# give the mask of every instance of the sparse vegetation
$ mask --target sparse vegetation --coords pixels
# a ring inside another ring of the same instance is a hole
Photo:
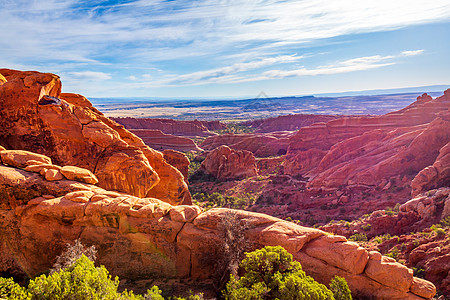
[[[95,254],[95,249],[92,247],[86,248],[77,240],[74,245],[69,245],[66,251],[59,256],[51,274],[47,275],[44,274],[30,280],[27,286],[21,286],[14,282],[12,278],[0,278],[0,298],[11,300],[33,300],[56,299],[79,300],[89,299],[120,300],[164,300],[161,290],[156,286],[151,287],[144,295],[136,294],[132,291],[128,291],[118,292],[119,277],[112,278],[105,266],[95,267],[94,261],[84,254]],[[191,294],[187,299],[192,300],[203,300],[202,294],[194,295]],[[178,297],[174,298],[178,300],[186,300],[186,298]]]
[[[353,234],[353,235],[349,237],[349,241],[350,240],[358,242],[367,242],[368,240],[368,239],[365,233],[357,233]]]
[[[205,193],[195,193],[192,198],[201,206],[207,208],[219,207],[223,207],[237,209],[243,209],[255,203],[255,197],[249,193],[244,193],[238,196],[225,196],[219,193],[215,192],[211,194]]]
[[[233,122],[229,122],[231,123],[226,123],[227,128],[226,129],[218,130],[214,131],[219,134],[225,134],[229,133],[236,134],[248,133],[252,133],[257,129],[247,126],[237,123]]]
[[[200,159],[196,159],[196,154],[193,152],[189,152],[185,153],[185,154],[187,158],[188,158],[190,163],[189,165],[188,174],[188,178],[189,178],[199,169],[201,165],[201,161]]]
[[[398,248],[397,247],[397,246],[394,247],[390,250],[392,251],[390,251],[385,255],[392,258],[396,260],[398,260],[399,256],[400,253]]]

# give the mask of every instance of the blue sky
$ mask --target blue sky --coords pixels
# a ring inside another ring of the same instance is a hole
[[[3,28],[0,32],[0,67],[56,73],[62,77],[63,91],[80,93],[92,97],[240,97],[255,96],[263,91],[270,96],[297,95],[432,85],[450,85],[450,5],[448,0],[310,0],[306,1],[272,0],[201,0],[197,1],[125,0],[119,1],[81,0],[0,0],[0,18]]]

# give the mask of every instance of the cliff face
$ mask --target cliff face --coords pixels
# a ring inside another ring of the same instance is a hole
[[[340,236],[329,236],[320,230],[304,227],[262,214],[226,209],[212,209],[204,213],[196,206],[173,206],[154,198],[140,198],[125,194],[106,190],[91,184],[63,179],[52,181],[37,173],[39,168],[51,169],[59,167],[52,164],[49,158],[39,162],[32,153],[22,156],[11,155],[11,151],[3,150],[0,154],[5,165],[0,165],[0,190],[8,192],[0,198],[0,254],[0,273],[32,276],[49,268],[66,244],[80,238],[85,245],[95,245],[98,250],[99,263],[104,264],[113,274],[125,278],[186,278],[206,279],[212,277],[220,257],[221,237],[224,233],[221,227],[221,220],[232,216],[238,224],[247,224],[245,232],[246,239],[253,249],[268,245],[282,245],[302,264],[304,270],[323,283],[328,283],[335,274],[345,277],[354,295],[373,297],[377,299],[411,299],[432,298],[436,288],[429,282],[413,277],[412,270],[377,252],[369,252]],[[12,165],[26,166],[24,170]]]
[[[167,119],[163,119],[141,118],[139,119],[127,117],[121,118],[112,118],[112,119],[126,128],[132,130],[138,129],[159,130],[164,133],[172,135],[193,137],[198,136],[210,136],[215,134],[210,131],[216,130],[225,129],[226,125],[218,121],[200,121],[196,120],[192,121],[186,121]]]
[[[375,186],[383,180],[396,176],[405,176],[410,180],[423,169],[429,166],[428,170],[423,172],[415,181],[415,189],[419,191],[428,186],[433,186],[433,181],[437,181],[443,184],[448,180],[448,173],[441,163],[447,160],[446,155],[447,151],[444,147],[450,140],[450,90],[446,90],[443,96],[433,99],[425,94],[417,99],[418,100],[402,110],[381,116],[342,118],[302,128],[291,138],[284,167],[286,174],[309,176],[312,180],[308,183],[309,187],[335,188],[344,185],[362,185]],[[436,162],[438,166],[430,166]],[[440,176],[436,175],[438,168]]]
[[[226,134],[208,137],[200,146],[203,150],[212,150],[220,146],[224,145],[236,150],[244,150],[252,152],[257,157],[264,157],[285,155],[289,145],[289,138],[294,134],[291,132],[275,132],[264,134],[258,133],[236,134]]]
[[[339,118],[339,116],[331,115],[323,115],[301,114],[296,114],[292,115],[286,115],[273,118],[243,122],[244,125],[251,127],[256,128],[256,133],[267,133],[279,131],[294,131],[298,130],[303,127],[309,126],[315,123],[326,122],[335,119]]]
[[[98,185],[106,189],[120,191],[141,197],[154,196],[173,204],[189,201],[190,195],[181,173],[165,161],[162,154],[148,147],[137,137],[126,130],[121,126],[105,117],[82,95],[61,93],[61,83],[57,75],[34,72],[23,72],[0,68],[0,72],[7,80],[0,88],[0,144],[8,149],[21,149],[33,151],[51,157],[54,163],[61,165],[73,165],[88,169],[95,174],[99,181]]]

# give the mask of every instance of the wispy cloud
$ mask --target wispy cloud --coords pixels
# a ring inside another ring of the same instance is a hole
[[[422,49],[419,50],[415,50],[403,51],[401,54],[401,55],[406,56],[414,56],[422,54],[426,51]]]
[[[314,42],[333,43],[330,39],[349,35],[393,30],[414,25],[450,21],[450,7],[447,0],[379,0],[375,1],[345,0],[334,1],[326,0],[297,1],[293,0],[208,0],[188,1],[138,0],[116,1],[52,0],[38,1],[16,0],[12,1],[0,1],[0,19],[7,30],[0,30],[0,47],[2,54],[0,61],[5,67],[14,66],[66,74],[65,80],[88,78],[99,80],[133,81],[133,85],[150,78],[160,85],[199,85],[207,83],[256,81],[260,78],[278,78],[318,74],[333,74],[380,67],[395,63],[386,58],[382,61],[355,61],[333,66],[326,64],[322,67],[305,66],[292,69],[278,65],[285,63],[295,64],[305,54],[300,50]],[[402,53],[403,57],[422,54],[424,50],[409,50]],[[251,74],[251,70],[259,70],[258,74]],[[274,70],[266,70],[271,65]]]
[[[110,74],[101,72],[87,71],[82,71],[80,72],[69,72],[69,76],[70,75],[77,79],[90,80],[107,80],[112,78]]]
[[[143,87],[146,86],[172,86],[203,85],[213,83],[238,83],[295,77],[325,75],[329,75],[353,72],[367,70],[384,67],[396,64],[395,59],[404,56],[420,55],[424,50],[415,50],[413,51],[404,51],[398,55],[391,55],[383,56],[377,55],[354,58],[314,68],[307,68],[303,67],[292,69],[292,63],[301,59],[303,57],[295,56],[282,56],[275,58],[268,58],[256,61],[241,63],[226,67],[179,75],[172,75],[160,80],[146,82],[142,82],[136,85]],[[288,63],[285,69],[274,69],[254,74],[239,74],[250,70],[269,66],[278,63]]]

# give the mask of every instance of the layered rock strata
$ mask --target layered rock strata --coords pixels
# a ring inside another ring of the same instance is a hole
[[[202,149],[210,151],[220,146],[225,145],[235,150],[244,150],[252,152],[257,157],[263,157],[278,156],[286,154],[289,144],[289,138],[295,133],[291,132],[272,132],[274,133],[260,134],[255,133],[239,134],[226,134],[209,137],[199,145]]]
[[[395,176],[406,176],[410,181],[417,173],[422,172],[413,185],[417,193],[428,188],[448,183],[448,150],[446,146],[450,141],[450,90],[446,90],[443,96],[433,99],[426,94],[417,98],[415,102],[401,110],[381,116],[341,118],[324,123],[317,123],[310,126],[301,128],[290,140],[284,167],[285,174],[300,175],[311,178],[308,187],[317,188],[336,188],[343,185],[355,185],[376,186]]]
[[[130,130],[144,129],[151,130],[159,130],[164,133],[172,135],[193,137],[198,136],[207,136],[216,135],[210,131],[226,129],[226,125],[218,121],[201,121],[197,120],[189,121],[185,121],[169,119],[163,119],[141,118],[138,119],[129,117],[124,117],[122,118],[111,118],[115,121]]]
[[[156,150],[162,151],[167,149],[185,152],[193,151],[195,152],[202,151],[195,143],[192,139],[185,137],[178,136],[169,134],[166,134],[159,130],[139,129],[130,129],[130,132],[141,138],[146,145]]]
[[[174,167],[164,160],[163,154],[148,147],[139,138],[104,116],[83,96],[76,94],[61,93],[61,82],[58,76],[48,73],[24,72],[0,68],[1,73],[7,81],[0,86],[0,144],[8,149],[17,149],[29,150],[50,157],[55,164],[77,166],[91,171],[98,179],[98,185],[109,190],[115,190],[141,197],[155,197],[172,204],[186,203],[190,201],[190,195],[182,174]]]

